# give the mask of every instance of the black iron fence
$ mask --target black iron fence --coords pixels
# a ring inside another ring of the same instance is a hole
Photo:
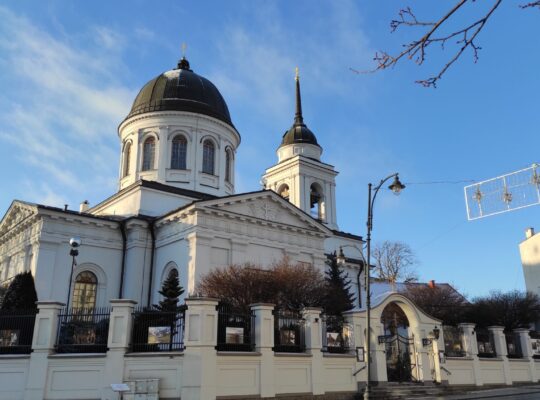
[[[283,352],[300,353],[305,351],[305,321],[300,313],[292,311],[280,310],[274,310],[274,346],[273,350],[276,352]]]
[[[485,358],[495,358],[496,354],[493,335],[488,330],[483,328],[478,328],[480,329],[476,329],[476,335],[478,350],[478,357]]]
[[[184,351],[184,311],[162,311],[152,308],[146,307],[136,308],[133,314],[133,318],[132,335],[130,349],[133,352],[161,352]]]
[[[509,333],[505,333],[506,344],[507,348],[507,357],[510,358],[521,358],[523,357],[523,353],[521,348],[521,344],[518,336],[512,332],[507,332]]]
[[[217,344],[216,349],[219,351],[253,351],[255,346],[254,329],[255,331],[255,316],[253,312],[236,312],[229,304],[222,303],[217,306],[218,316],[218,323]]]
[[[463,340],[463,333],[461,328],[455,326],[445,325],[443,327],[443,334],[445,349],[445,356],[450,357],[465,357],[466,353],[464,349]]]
[[[352,347],[352,328],[347,324],[342,316],[334,315],[322,315],[322,351],[330,353],[348,353]]]
[[[56,353],[105,353],[107,349],[108,336],[110,315],[111,309],[107,307],[102,308],[80,309],[76,308],[64,309],[59,314],[56,348]]]
[[[18,310],[6,311],[0,311],[0,354],[29,354],[31,350],[32,341],[35,322],[35,317],[37,313],[37,310]]]

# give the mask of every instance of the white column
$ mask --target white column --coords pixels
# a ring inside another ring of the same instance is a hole
[[[506,339],[503,326],[491,326],[487,328],[489,332],[492,336],[494,341],[495,351],[497,356],[502,359],[503,365],[503,369],[505,380],[505,385],[511,385],[512,383],[510,367],[507,356],[507,350]]]
[[[255,315],[255,350],[261,354],[260,363],[260,397],[264,398],[271,397],[275,397],[274,357],[274,353],[272,349],[274,346],[274,317],[272,313],[274,309],[274,304],[257,303],[251,305],[251,309]]]
[[[483,386],[483,380],[481,374],[478,356],[478,349],[475,331],[475,324],[471,323],[461,323],[457,325],[463,331],[463,340],[464,350],[468,357],[472,358],[473,366],[474,381],[477,386]]]
[[[122,383],[124,379],[124,356],[128,349],[131,337],[132,327],[132,316],[134,308],[137,303],[133,300],[121,299],[115,299],[110,301],[112,308],[109,325],[108,340],[108,351],[106,355],[104,382],[104,386],[102,392],[102,399],[109,399],[116,397],[109,384],[118,383]]]
[[[523,328],[521,329],[517,329],[513,331],[516,337],[519,342],[523,358],[529,360],[530,378],[532,382],[538,382],[538,375],[536,371],[535,361],[533,357],[531,340],[529,333],[529,329]]]
[[[166,168],[169,168],[170,156],[168,146],[168,140],[169,126],[159,126],[159,141],[157,144],[157,149],[155,156],[155,162],[157,165],[157,180],[165,182],[166,178]]]
[[[312,395],[320,395],[324,394],[324,372],[322,346],[322,339],[321,308],[304,308],[302,311],[302,315],[306,322],[305,327],[305,341],[307,353],[312,355],[311,359],[311,371]]]
[[[217,335],[218,313],[216,309],[219,300],[208,298],[186,298],[187,310],[185,316],[185,334],[184,341],[185,345],[181,396],[182,400],[212,400],[216,399],[217,361],[217,355],[215,347],[217,343]]]
[[[32,344],[32,352],[30,358],[27,383],[24,398],[26,400],[41,400],[45,398],[46,385],[48,368],[48,356],[54,352],[54,347],[56,342],[58,325],[58,317],[64,304],[59,302],[49,301],[42,301],[37,303],[39,311],[36,316]]]

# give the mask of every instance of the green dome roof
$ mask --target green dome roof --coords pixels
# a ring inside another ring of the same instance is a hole
[[[222,121],[234,128],[226,102],[214,84],[207,79],[193,72],[190,68],[189,62],[183,57],[179,62],[177,68],[163,73],[150,81],[142,88],[133,103],[131,110],[126,119],[145,113],[159,111],[185,111],[209,116]]]

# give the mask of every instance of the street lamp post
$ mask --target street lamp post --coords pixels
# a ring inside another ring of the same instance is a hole
[[[365,285],[366,295],[366,316],[367,320],[366,327],[367,336],[366,347],[366,360],[367,374],[366,387],[364,393],[364,398],[365,400],[369,399],[371,390],[370,379],[371,381],[371,372],[370,368],[371,362],[371,322],[370,318],[371,304],[370,281],[370,267],[371,245],[371,234],[373,223],[373,206],[378,192],[385,182],[394,177],[392,184],[388,187],[394,194],[399,195],[400,193],[405,187],[399,180],[398,173],[395,173],[383,179],[380,182],[373,190],[372,187],[372,183],[368,183],[368,211],[367,220],[366,251],[367,255],[366,260]]]
[[[74,269],[76,265],[76,257],[77,257],[79,253],[78,248],[81,244],[82,242],[80,238],[81,237],[72,237],[69,242],[71,247],[69,255],[72,257],[72,261],[69,281],[68,288],[66,307],[66,309],[68,309],[71,295],[71,288],[73,276]]]

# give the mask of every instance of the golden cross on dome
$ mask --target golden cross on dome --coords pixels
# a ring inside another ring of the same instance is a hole
[[[182,57],[186,58],[185,57],[185,54],[187,46],[185,42],[183,42],[181,46],[182,52]]]
[[[295,80],[298,81],[299,79],[299,69],[297,66],[295,69]]]

